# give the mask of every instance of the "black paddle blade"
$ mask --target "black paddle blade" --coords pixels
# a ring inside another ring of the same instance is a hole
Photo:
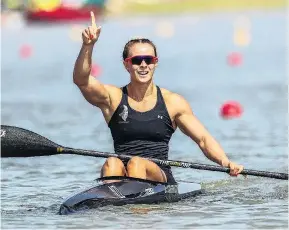
[[[42,136],[31,131],[25,129],[12,126],[1,125],[1,158],[8,157],[27,157],[42,156],[58,154],[58,148],[63,147],[55,143]]]

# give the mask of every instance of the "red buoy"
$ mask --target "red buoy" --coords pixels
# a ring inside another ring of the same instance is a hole
[[[232,52],[234,53],[229,54],[227,58],[227,63],[231,66],[239,66],[243,63],[243,59],[242,54],[236,52]]]
[[[101,67],[100,66],[96,64],[92,64],[91,75],[95,77],[99,77],[101,73]]]
[[[234,101],[229,101],[225,103],[221,106],[220,113],[221,117],[225,119],[231,119],[240,117],[242,115],[243,111],[242,107],[238,102]]]
[[[21,58],[29,58],[32,54],[32,48],[31,46],[26,44],[27,45],[22,45],[19,51],[19,54]]]

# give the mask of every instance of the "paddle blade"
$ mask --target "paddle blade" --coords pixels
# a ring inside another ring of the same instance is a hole
[[[61,146],[36,133],[22,128],[11,126],[1,125],[1,158],[8,157],[27,157],[42,156],[58,154],[57,149]]]

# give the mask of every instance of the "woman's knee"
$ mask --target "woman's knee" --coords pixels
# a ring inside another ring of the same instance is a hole
[[[122,161],[118,158],[114,157],[111,157],[107,158],[107,159],[103,166],[107,168],[117,168],[124,167],[124,165]]]
[[[135,157],[132,157],[129,161],[127,165],[128,171],[131,168],[145,167],[145,163],[143,158],[137,156],[133,156]]]
[[[123,163],[120,159],[113,157],[111,157],[107,159],[103,166],[101,170],[101,176],[122,176],[126,175],[126,171],[125,167]]]

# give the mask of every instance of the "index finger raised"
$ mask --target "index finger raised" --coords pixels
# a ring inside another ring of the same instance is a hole
[[[90,12],[91,16],[91,22],[92,26],[95,26],[96,28],[96,23],[95,16],[93,12],[93,11]]]

